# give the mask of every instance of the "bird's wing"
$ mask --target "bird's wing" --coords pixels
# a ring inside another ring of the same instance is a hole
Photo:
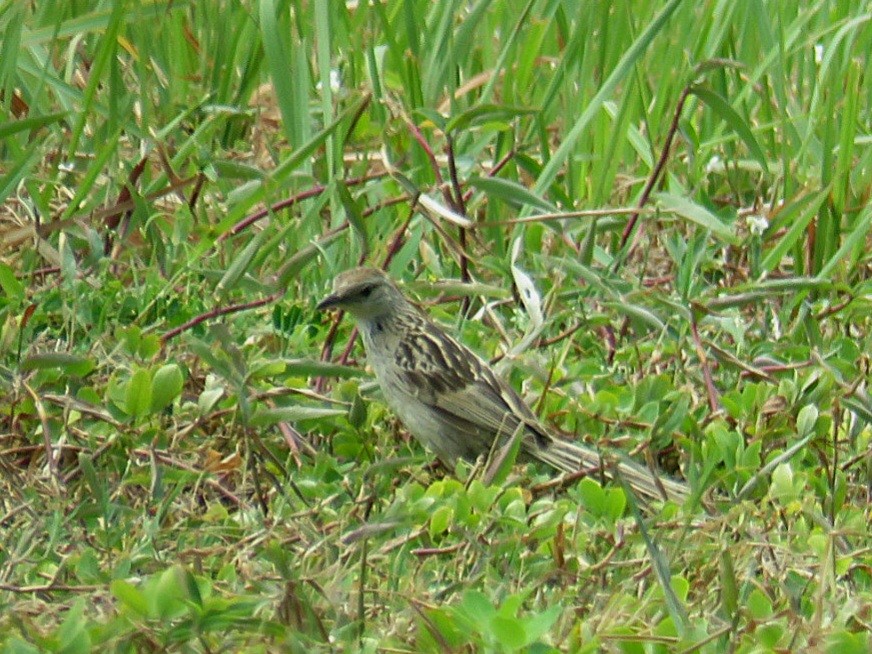
[[[433,323],[422,321],[407,344],[410,351],[397,357],[407,383],[418,390],[418,398],[433,408],[442,420],[474,439],[480,439],[487,435],[486,450],[496,434],[508,439],[521,424],[538,437],[548,441],[547,433],[529,408],[511,387],[496,375],[489,366],[467,348],[449,336]]]

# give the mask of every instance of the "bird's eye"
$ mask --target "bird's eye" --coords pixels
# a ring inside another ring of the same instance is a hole
[[[367,286],[362,289],[360,293],[361,297],[366,298],[367,298],[371,295],[373,288],[372,286]]]

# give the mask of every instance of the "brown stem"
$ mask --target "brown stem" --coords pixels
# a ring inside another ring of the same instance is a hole
[[[220,235],[217,240],[217,243],[237,234],[268,215],[290,207],[303,200],[312,198],[324,192],[327,187],[323,185],[317,185],[296,195],[281,201],[246,217],[237,223],[226,232]],[[386,176],[385,171],[349,179],[345,181],[346,186],[353,186]]]
[[[710,409],[714,412],[719,411],[720,407],[718,393],[714,385],[709,364],[699,334],[696,319],[694,316],[691,320],[691,330],[696,353],[700,361],[708,397]]]
[[[689,86],[684,89],[676,107],[663,149],[655,167],[652,172],[640,197],[637,205],[637,209],[630,218],[622,234],[619,250],[624,248],[631,237],[640,215],[642,209],[646,204],[665,167],[674,137],[678,131],[680,118],[687,98],[691,91],[691,87]],[[616,258],[616,267],[620,265]]]
[[[213,318],[250,309],[256,308],[273,303],[284,295],[285,290],[281,290],[266,297],[250,302],[232,305],[227,307],[218,307],[195,317],[183,324],[166,332],[161,338],[161,342],[165,343],[181,333],[195,326]]]

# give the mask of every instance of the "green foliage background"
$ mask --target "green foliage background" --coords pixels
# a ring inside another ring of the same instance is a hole
[[[0,1],[0,647],[4,652],[173,651],[362,651],[869,652],[872,615],[870,367],[872,164],[869,7],[857,2],[489,0],[318,2],[272,0]],[[499,368],[557,432],[655,465],[690,484],[691,500],[646,506],[594,475],[556,487],[544,469],[524,467],[489,485],[473,465],[440,471],[383,408],[349,324],[313,310],[335,273],[362,262],[386,267],[443,323]]]

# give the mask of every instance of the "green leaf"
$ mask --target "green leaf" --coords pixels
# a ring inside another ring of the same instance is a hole
[[[732,228],[726,225],[715,215],[700,205],[682,197],[662,192],[654,196],[662,210],[686,219],[707,229],[723,241],[735,245],[739,244],[740,240],[735,234]]]
[[[91,654],[91,642],[88,630],[88,623],[84,617],[84,611],[85,599],[79,598],[69,610],[56,634],[57,638],[61,645],[58,649],[54,650],[58,654]]]
[[[794,486],[794,477],[792,467],[787,463],[777,466],[772,473],[772,480],[770,490],[770,494],[774,497],[780,499],[782,503],[786,503],[797,498]]]
[[[538,109],[518,107],[511,107],[493,104],[482,104],[467,110],[448,120],[444,131],[448,132],[464,130],[491,122],[496,121],[509,122],[519,117],[537,113]]]
[[[203,608],[203,597],[200,590],[200,587],[197,582],[197,578],[186,568],[183,567],[178,569],[178,574],[179,582],[184,590],[184,593],[187,600],[193,603],[198,607]]]
[[[758,588],[754,588],[751,592],[746,602],[746,607],[753,619],[760,621],[768,620],[772,613],[772,604],[768,597]]]
[[[563,607],[556,603],[537,615],[528,617],[524,619],[524,626],[526,634],[526,639],[525,646],[531,645],[542,638],[545,634],[549,633],[555,623],[563,612]]]
[[[98,475],[94,465],[92,456],[84,452],[80,452],[78,458],[79,466],[83,476],[89,486],[92,499],[101,510],[105,512],[108,505],[108,496],[105,479],[102,475]]]
[[[309,420],[337,416],[346,415],[347,408],[329,408],[305,406],[291,406],[286,407],[267,409],[258,409],[251,418],[251,426],[256,427],[270,426],[282,422],[294,422],[302,420]]]
[[[687,585],[681,577],[675,577],[670,574],[670,561],[652,537],[647,524],[643,519],[639,508],[631,489],[625,479],[619,478],[626,495],[636,524],[645,546],[661,590],[665,599],[666,608],[676,633],[682,637],[686,635],[690,625],[690,621],[687,611],[686,604],[683,600],[684,592],[681,599],[675,587],[678,586],[685,590]]]
[[[545,199],[534,193],[519,183],[515,181],[498,177],[492,177],[470,176],[467,181],[470,185],[488,195],[499,199],[515,207],[521,208],[525,206],[530,206],[549,213],[555,213],[559,211],[557,207]]]
[[[110,592],[126,607],[142,618],[147,618],[151,616],[148,604],[144,594],[134,585],[124,580],[117,579],[110,582]]]
[[[22,154],[12,166],[4,166],[5,172],[0,178],[0,203],[5,202],[7,198],[18,186],[22,179],[30,173],[30,169],[41,159],[41,152],[39,148],[34,147],[25,154]]]
[[[160,350],[161,344],[159,336],[156,334],[151,333],[151,334],[142,335],[138,343],[137,350],[139,357],[144,360],[152,359]]]
[[[768,164],[762,149],[753,134],[747,123],[722,96],[714,91],[704,87],[694,85],[690,87],[690,92],[698,97],[721,117],[745,143],[751,154],[761,165],[765,173],[769,173]]]
[[[657,315],[647,308],[626,301],[616,302],[603,302],[603,305],[615,311],[623,314],[651,330],[656,333],[662,333],[666,331],[667,326]]]
[[[595,516],[603,516],[606,512],[606,495],[604,490],[601,485],[589,477],[586,477],[578,483],[578,491],[585,507]]]
[[[249,373],[249,379],[270,379],[285,372],[286,367],[283,362],[275,360],[266,360],[253,364]]]
[[[469,590],[464,593],[460,607],[466,613],[468,618],[480,625],[484,624],[496,615],[496,610],[485,594],[480,591],[474,590]]]
[[[93,549],[85,547],[81,552],[78,558],[75,562],[75,570],[76,578],[81,582],[85,584],[93,584],[105,581],[105,576],[101,569],[97,555]]]
[[[152,412],[158,412],[171,404],[181,393],[184,381],[180,367],[175,363],[164,365],[155,372],[151,382],[151,394],[152,396],[151,407]]]
[[[8,298],[20,301],[24,298],[24,285],[17,279],[13,270],[6,264],[0,262],[0,287]]]
[[[96,363],[92,360],[83,356],[73,354],[61,353],[42,353],[32,355],[25,358],[22,362],[21,367],[23,371],[57,368],[72,376],[83,377],[87,375],[96,368]]]
[[[129,355],[136,355],[142,338],[142,329],[136,325],[130,325],[130,326],[117,329],[115,334],[118,339],[122,341],[124,348]]]
[[[728,619],[734,619],[738,610],[738,603],[739,595],[738,584],[733,563],[732,556],[729,549],[725,547],[721,551],[719,559],[719,563],[721,587],[721,602],[723,610]]]
[[[420,120],[416,120],[416,124],[423,127],[435,126],[439,130],[444,132],[447,119],[435,109],[427,107],[417,107],[412,113],[415,118],[420,118]]]
[[[527,644],[527,636],[523,624],[519,618],[509,617],[498,615],[491,620],[491,630],[493,634],[502,646],[510,650],[517,650],[523,647]]]
[[[358,392],[357,392],[352,400],[347,419],[352,426],[358,429],[362,428],[366,424],[367,410],[367,404]]]
[[[872,649],[872,634],[862,631],[858,633],[854,633],[845,629],[839,629],[827,639],[826,649],[825,650],[826,654],[868,654]]]
[[[872,204],[864,208],[852,230],[843,241],[839,248],[821,267],[817,277],[824,279],[832,275],[834,269],[849,253],[858,257],[863,255],[866,251],[865,246],[866,240],[872,226]]]
[[[616,522],[623,516],[626,509],[627,501],[624,491],[620,488],[610,488],[606,494],[605,511],[604,515],[612,520],[612,522]]]
[[[67,116],[69,112],[60,112],[39,116],[33,116],[18,120],[9,121],[4,123],[0,123],[0,142],[12,135],[22,131],[26,131],[35,130],[43,126],[58,122]]]
[[[806,436],[814,431],[815,424],[818,418],[819,412],[816,406],[810,404],[803,407],[800,411],[797,417],[797,432],[800,437]]]
[[[151,375],[148,369],[142,368],[138,368],[133,374],[128,382],[125,393],[125,410],[128,415],[137,418],[142,418],[150,413],[152,404],[152,396]]]
[[[454,516],[454,512],[452,508],[448,506],[441,506],[433,512],[430,519],[428,531],[431,539],[446,532],[450,527],[453,522]]]
[[[345,365],[321,361],[316,359],[294,358],[285,358],[278,360],[285,364],[284,374],[288,376],[294,376],[303,378],[316,377],[322,377],[355,378],[365,376],[365,372],[359,368]]]
[[[500,488],[495,486],[487,486],[478,479],[474,479],[468,487],[467,496],[473,506],[478,512],[485,513],[491,508],[495,500],[500,493]]]
[[[425,645],[420,651],[434,652],[439,651],[446,645],[453,651],[460,651],[463,645],[468,642],[471,630],[468,622],[457,616],[456,612],[438,608],[431,608],[426,612],[427,620],[421,622],[422,630],[418,637],[420,640],[416,644],[420,646],[424,643]],[[438,642],[432,639],[432,634],[438,635]]]
[[[189,612],[183,600],[186,600],[183,581],[184,571],[178,564],[161,571],[156,578],[152,577],[149,581],[147,595],[153,614],[164,620],[177,619]]]
[[[829,196],[830,189],[826,188],[816,194],[809,194],[799,199],[779,214],[779,220],[788,218],[785,214],[792,214],[802,208],[802,211],[794,218],[790,218],[787,231],[782,235],[771,249],[766,254],[760,264],[760,270],[767,274],[780,264],[785,254],[793,249],[799,239],[806,236],[809,223],[818,213],[821,207]]]
[[[337,180],[336,186],[336,190],[342,204],[345,214],[347,220],[357,238],[361,251],[362,256],[367,256],[370,249],[369,240],[366,225],[359,207],[345,183],[341,180]]]
[[[755,631],[755,640],[767,651],[776,651],[775,648],[781,641],[785,633],[785,625],[772,622],[758,627]]]
[[[243,250],[235,256],[216,287],[215,292],[217,296],[224,297],[227,290],[234,289],[237,285],[239,280],[246,272],[255,256],[260,252],[263,243],[269,235],[269,231],[264,230],[256,233]]]
[[[511,436],[508,441],[500,442],[498,447],[494,448],[492,454],[487,463],[487,468],[484,477],[484,481],[489,484],[502,485],[507,479],[516,461],[525,435],[524,430],[519,427]]]

